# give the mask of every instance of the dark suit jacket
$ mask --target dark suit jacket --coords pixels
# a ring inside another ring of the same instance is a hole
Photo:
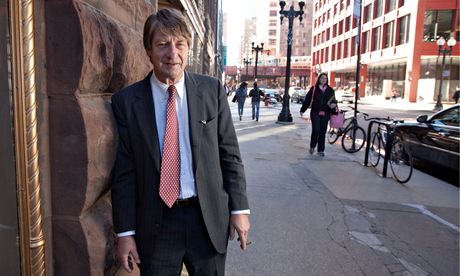
[[[246,193],[245,175],[225,90],[218,79],[192,73],[186,72],[185,77],[186,94],[188,103],[190,136],[194,175],[200,206],[210,239],[218,252],[225,252],[228,241],[229,210],[241,210],[249,208]],[[161,159],[150,80],[151,72],[145,79],[123,89],[112,96],[112,106],[118,127],[119,141],[111,186],[114,229],[116,233],[135,230],[137,247],[142,259],[147,259],[151,256],[154,237],[161,226],[163,204],[159,194]]]

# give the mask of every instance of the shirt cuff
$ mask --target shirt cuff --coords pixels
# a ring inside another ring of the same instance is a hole
[[[117,233],[117,237],[123,237],[135,235],[135,231],[133,229],[132,231],[128,231],[120,233]]]
[[[249,215],[250,213],[250,209],[246,209],[244,210],[239,210],[231,211],[231,215],[241,214],[245,214]]]

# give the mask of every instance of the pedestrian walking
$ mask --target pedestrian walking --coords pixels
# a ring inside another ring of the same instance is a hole
[[[393,88],[391,92],[391,102],[395,102],[396,104],[396,99],[398,95],[397,89],[395,88]]]
[[[330,114],[336,109],[335,92],[328,84],[328,78],[326,73],[321,73],[318,77],[315,85],[310,88],[300,109],[300,115],[303,116],[303,113],[309,108],[311,108],[310,114],[310,118],[312,125],[312,129],[309,153],[313,154],[316,147],[317,146],[318,155],[324,156],[325,144],[325,138],[328,122],[330,118]]]
[[[112,207],[114,230],[117,234],[116,251],[118,260],[127,273],[133,270],[133,262],[137,263],[142,275],[179,275],[183,264],[191,275],[224,275],[228,238],[233,239],[236,230],[242,250],[246,250],[248,245],[249,212],[244,169],[225,91],[218,79],[186,71],[191,37],[187,21],[180,11],[166,8],[148,17],[144,27],[144,46],[154,69],[142,80],[121,90],[112,96],[112,107],[118,129],[118,146],[111,184]]]
[[[458,86],[457,86],[453,96],[452,98],[454,99],[456,105],[458,103],[460,96],[460,87]]]
[[[259,113],[261,97],[263,100],[264,96],[264,92],[258,88],[257,82],[253,82],[255,83],[253,84],[254,88],[250,91],[249,95],[252,99],[251,98],[252,110],[252,120],[256,119],[254,120],[258,121],[259,119]]]
[[[241,86],[236,90],[235,95],[235,99],[238,104],[238,111],[239,119],[241,122],[242,118],[245,101],[248,95],[247,92],[247,82],[243,82],[239,85]]]

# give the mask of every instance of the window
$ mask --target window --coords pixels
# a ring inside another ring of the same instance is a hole
[[[349,56],[348,52],[348,48],[349,40],[345,40],[343,43],[343,57],[346,58]]]
[[[337,58],[338,60],[342,58],[342,51],[341,53],[342,49],[342,42],[340,42],[336,45],[338,45],[337,48]]]
[[[330,38],[330,29],[329,27],[326,31],[326,40],[329,40]]]
[[[325,60],[323,61],[328,62],[329,60],[329,48],[325,48]]]
[[[373,17],[374,19],[380,17],[383,13],[383,0],[375,0],[374,3],[374,17]]]
[[[269,20],[269,26],[274,27],[272,26],[277,26],[277,20]]]
[[[424,34],[423,41],[436,41],[441,35],[447,40],[450,38],[452,26],[453,18],[453,10],[429,10],[425,12],[424,23]]]
[[[336,28],[337,28],[337,24],[334,24],[332,28],[333,28],[332,35],[333,38],[336,37],[337,33]]]
[[[331,61],[335,61],[336,53],[335,51],[336,49],[335,43],[334,45],[332,45],[331,57]]]
[[[350,28],[350,20],[351,16],[349,16],[345,19],[344,32],[348,32]]]
[[[350,55],[351,57],[357,54],[355,52],[356,40],[356,36],[354,36],[353,38],[352,36],[350,47]]]
[[[386,14],[387,13],[395,9],[396,9],[398,0],[387,0],[386,10]]]
[[[381,50],[381,28],[380,26],[375,28],[372,31],[372,44],[371,51]]]
[[[410,15],[408,15],[398,19],[398,34],[399,32],[398,38],[397,45],[408,43],[409,37],[410,17]]]
[[[270,46],[275,45],[276,45],[276,39],[269,39],[269,44]]]
[[[368,52],[368,45],[369,31],[365,31],[367,32],[364,32],[362,38],[362,42],[361,53],[365,53]]]
[[[330,18],[331,9],[330,8],[327,12],[327,20],[331,19]]]
[[[269,35],[272,36],[276,36],[276,30],[271,29],[270,31],[269,29]]]
[[[335,4],[334,7],[334,15],[338,14],[337,13],[338,4]]]
[[[273,16],[277,16],[278,15],[278,11],[276,10],[270,10],[269,16],[270,14],[271,18]]]
[[[394,26],[394,22],[392,21],[384,25],[385,38],[384,43],[384,47],[382,48],[387,48],[393,46],[393,38]]]
[[[343,31],[343,21],[345,20],[343,20],[339,22],[338,31],[338,35],[341,35]]]
[[[370,21],[371,20],[372,10],[372,4],[370,4],[364,7],[363,23],[366,23]]]

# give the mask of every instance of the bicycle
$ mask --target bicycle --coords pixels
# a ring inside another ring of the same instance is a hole
[[[327,134],[327,139],[330,144],[334,144],[340,136],[342,136],[341,145],[344,150],[349,153],[354,153],[359,151],[364,145],[366,138],[366,134],[364,129],[358,125],[358,121],[356,117],[352,116],[347,118],[347,114],[351,113],[346,110],[342,110],[339,112],[345,112],[345,121],[344,123],[345,127],[337,129],[335,128],[329,128]],[[360,113],[366,117],[370,116],[368,114],[363,112],[357,111],[357,115],[361,116]],[[353,107],[349,106],[351,109],[355,110]]]
[[[405,145],[401,135],[396,132],[396,128],[397,124],[404,121],[398,120],[393,120],[389,118],[374,118],[380,121],[384,120],[391,122],[385,125],[379,124],[377,130],[373,135],[369,149],[369,161],[373,167],[376,167],[379,163],[381,157],[385,157],[388,144],[388,142],[391,142],[388,160],[394,177],[400,183],[405,183],[409,181],[412,175],[413,169],[413,160],[410,152]]]

